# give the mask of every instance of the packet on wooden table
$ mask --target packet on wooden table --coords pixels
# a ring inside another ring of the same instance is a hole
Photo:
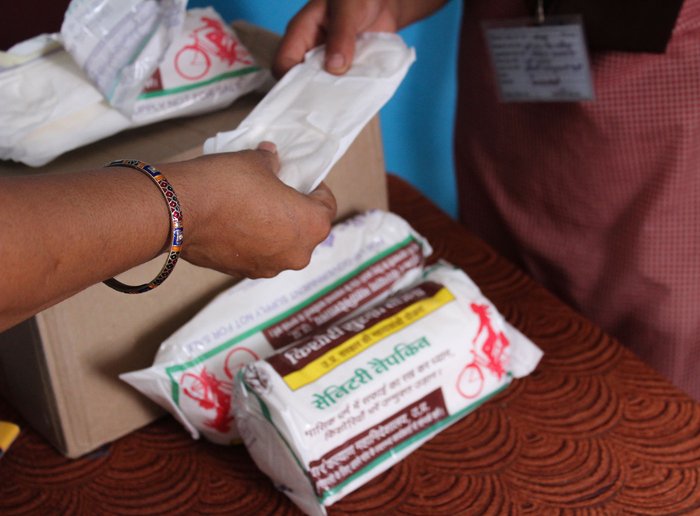
[[[143,370],[122,374],[121,378],[173,414],[196,439],[202,434],[214,443],[229,444],[239,439],[231,408],[232,381],[236,372],[244,363],[264,357],[319,328],[339,320],[351,313],[382,300],[420,275],[426,258],[432,251],[428,243],[399,216],[378,209],[357,216],[335,226],[325,241],[316,248],[307,267],[298,271],[286,271],[273,278],[242,281],[217,297],[197,315],[162,344],[152,366]]]
[[[256,464],[307,514],[324,514],[327,507],[393,465],[434,435],[472,411],[515,379],[531,373],[543,353],[517,330],[508,324],[465,273],[443,262],[425,272],[420,280],[371,308],[324,328],[262,360],[247,364],[235,378],[234,411],[241,436]]]

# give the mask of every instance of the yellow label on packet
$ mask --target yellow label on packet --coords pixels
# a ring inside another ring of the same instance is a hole
[[[291,390],[296,390],[317,380],[341,364],[356,356],[371,347],[378,342],[410,325],[455,299],[453,295],[448,289],[443,287],[431,297],[412,304],[390,317],[385,319],[365,330],[354,335],[347,340],[311,362],[302,368],[284,376],[283,380]]]

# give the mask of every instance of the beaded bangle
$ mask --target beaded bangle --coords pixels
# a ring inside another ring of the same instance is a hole
[[[166,202],[170,215],[170,247],[166,261],[158,275],[149,283],[133,286],[124,284],[113,277],[103,282],[110,287],[123,293],[134,294],[150,291],[165,281],[174,268],[178,260],[183,241],[183,219],[181,209],[176,195],[173,188],[159,170],[150,165],[138,160],[115,160],[105,165],[107,167],[129,167],[140,171],[152,179],[159,188]]]

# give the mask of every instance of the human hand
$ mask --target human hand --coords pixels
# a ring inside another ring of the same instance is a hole
[[[434,12],[445,4],[447,0],[310,0],[290,22],[278,48],[273,64],[273,72],[280,78],[291,68],[302,61],[306,52],[322,43],[326,44],[325,68],[328,72],[338,75],[344,74],[351,66],[355,51],[356,36],[363,32],[394,32]]]
[[[286,269],[301,269],[308,264],[313,250],[329,233],[336,211],[336,204],[332,192],[323,184],[306,196],[281,182],[276,175],[280,166],[274,145],[264,142],[255,150],[203,156],[189,161],[164,165],[162,169],[175,188],[182,206],[185,235],[181,256],[192,263],[230,274],[241,274],[248,277],[271,277]]]
[[[318,0],[311,0],[290,22],[282,39],[273,63],[273,70],[276,76],[282,76],[291,68],[302,61],[306,52],[322,43],[326,43],[325,69],[331,73],[341,75],[349,69],[354,56],[356,36],[362,32],[373,31],[394,32],[400,28],[399,23],[401,2],[394,0],[354,0],[350,1]]]

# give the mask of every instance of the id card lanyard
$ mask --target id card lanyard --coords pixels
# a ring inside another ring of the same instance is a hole
[[[569,16],[545,17],[544,0],[538,0],[536,16],[532,17],[506,20],[489,20],[482,24],[493,67],[501,102],[576,102],[594,99],[594,94],[588,53],[586,46],[581,16]]]

